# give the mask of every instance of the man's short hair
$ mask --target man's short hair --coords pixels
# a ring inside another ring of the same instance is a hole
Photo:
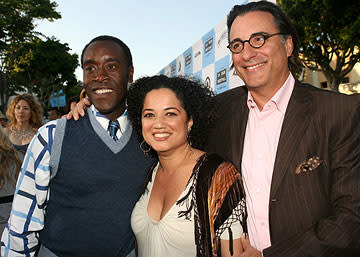
[[[129,66],[133,66],[132,55],[130,50],[128,46],[121,40],[115,37],[106,35],[104,35],[96,37],[89,42],[84,48],[81,54],[81,58],[80,61],[82,69],[83,67],[83,56],[85,51],[93,42],[100,41],[110,41],[114,42],[120,46],[123,50],[124,52]]]

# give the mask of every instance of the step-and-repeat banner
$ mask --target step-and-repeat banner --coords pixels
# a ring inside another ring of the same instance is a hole
[[[198,41],[185,51],[169,64],[161,70],[158,74],[162,74],[170,77],[177,76],[188,76],[196,78],[207,84],[218,94],[232,88],[244,85],[243,81],[238,77],[234,69],[230,69],[231,63],[231,53],[227,47],[228,43],[227,36],[228,32],[225,18]],[[239,4],[245,4],[253,1],[249,0],[239,1]]]

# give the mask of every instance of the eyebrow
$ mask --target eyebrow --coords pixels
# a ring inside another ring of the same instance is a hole
[[[249,38],[247,40],[251,38],[252,36],[257,35],[266,35],[270,34],[270,33],[262,31],[258,32],[256,32],[251,34]],[[243,40],[238,37],[236,38],[235,38],[229,42],[232,43],[237,41],[242,42],[246,40]]]
[[[91,64],[95,63],[94,59],[88,59],[83,62],[83,66],[90,64]]]
[[[105,61],[114,61],[119,63],[123,63],[122,62],[119,58],[111,57],[105,57]]]
[[[180,111],[178,108],[174,107],[168,107],[164,109],[165,111],[172,110],[177,110],[179,113]],[[148,111],[155,111],[151,108],[147,108],[143,109],[143,112]]]
[[[120,59],[118,58],[110,57],[106,57],[104,58],[106,62],[109,62],[114,61],[120,63],[122,63]],[[84,61],[83,66],[90,64],[94,64],[97,62],[93,59],[88,59]]]

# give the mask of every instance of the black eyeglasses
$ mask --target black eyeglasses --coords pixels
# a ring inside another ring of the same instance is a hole
[[[256,33],[252,34],[248,40],[244,40],[244,41],[238,38],[236,38],[230,42],[227,48],[229,48],[231,52],[236,54],[240,53],[243,49],[246,42],[248,42],[251,47],[256,48],[260,48],[264,45],[266,40],[271,37],[277,35],[288,35],[288,33],[284,33],[278,32],[280,33],[268,34],[260,33]]]

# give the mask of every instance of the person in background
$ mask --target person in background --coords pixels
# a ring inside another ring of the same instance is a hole
[[[206,153],[202,150],[209,134],[214,121],[216,117],[213,93],[208,87],[197,82],[178,77],[169,78],[163,75],[140,78],[130,86],[127,100],[128,104],[129,119],[138,135],[142,150],[146,153],[154,155],[158,161],[151,169],[145,182],[145,188],[143,193],[132,212],[131,223],[137,241],[138,257],[170,256],[175,257],[237,256],[242,252],[241,239],[245,216],[245,205],[244,194],[240,175],[233,165],[214,153]]]
[[[62,117],[62,113],[61,113],[60,109],[59,109],[55,107],[51,109],[50,109],[48,113],[49,119],[50,121],[58,119]]]
[[[299,43],[296,32],[289,20],[277,5],[266,1],[234,6],[227,18],[229,48],[232,53],[233,66],[240,77],[245,83],[245,87],[238,87],[217,96],[219,110],[221,114],[207,150],[217,152],[224,158],[233,162],[235,166],[242,174],[246,195],[246,204],[248,211],[247,222],[251,246],[244,244],[245,251],[240,256],[288,257],[321,256],[360,256],[360,101],[357,97],[324,90],[300,83],[295,77],[298,64]]]
[[[42,122],[43,110],[40,104],[33,95],[27,94],[21,94],[23,95],[18,95],[13,98],[6,112],[6,115],[9,121],[7,128],[5,128],[5,132],[8,136],[15,149],[24,155],[31,140],[36,133],[38,128],[43,124]]]
[[[130,214],[140,194],[147,171],[153,162],[152,158],[145,158],[135,134],[127,118],[126,100],[128,83],[132,81],[134,71],[131,52],[125,43],[117,38],[109,36],[100,36],[91,40],[84,48],[81,57],[84,86],[87,95],[93,104],[82,119],[78,121],[60,119],[49,122],[40,128],[28,149],[17,184],[18,189],[15,195],[10,218],[2,237],[1,255],[5,257],[12,256],[34,256],[41,257],[50,256],[125,257],[134,249],[134,237],[130,225]]]
[[[13,197],[15,190],[15,186],[18,174],[21,166],[21,162],[17,152],[13,147],[4,132],[0,126],[0,233],[2,234],[10,214]]]

